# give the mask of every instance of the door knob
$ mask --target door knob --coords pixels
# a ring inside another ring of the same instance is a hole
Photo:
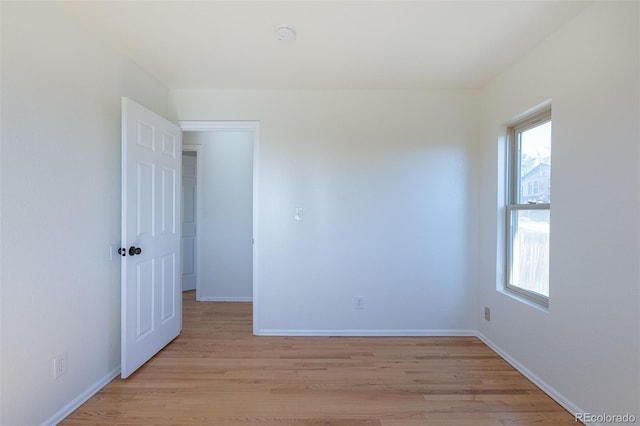
[[[117,253],[121,256],[126,256],[126,248],[118,248],[118,249]]]
[[[142,249],[138,247],[131,246],[128,252],[130,256],[139,255],[142,253]]]

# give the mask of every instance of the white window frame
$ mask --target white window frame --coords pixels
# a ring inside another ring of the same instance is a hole
[[[519,134],[525,131],[551,121],[551,105],[539,110],[512,124],[507,130],[507,151],[506,155],[507,161],[506,186],[505,227],[505,266],[504,291],[515,295],[542,307],[548,310],[549,302],[549,297],[520,287],[510,283],[511,275],[511,266],[513,262],[513,243],[515,235],[515,231],[512,226],[513,211],[551,210],[551,203],[526,203],[520,202],[518,195],[521,183],[520,168],[520,162]]]

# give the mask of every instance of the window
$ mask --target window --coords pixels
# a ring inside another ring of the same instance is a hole
[[[506,223],[506,278],[505,289],[540,305],[548,308],[549,290],[549,249],[551,190],[550,172],[551,156],[551,111],[550,107],[516,123],[508,129],[508,157]]]

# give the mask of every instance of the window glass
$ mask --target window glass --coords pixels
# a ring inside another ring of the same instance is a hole
[[[519,175],[520,179],[519,191],[517,195],[519,203],[550,203],[551,188],[550,181],[551,149],[551,120],[545,123],[526,130],[519,133],[519,165],[520,171]]]
[[[511,210],[512,236],[512,250],[509,281],[510,285],[548,297],[549,293],[549,210],[544,209],[536,210]]]

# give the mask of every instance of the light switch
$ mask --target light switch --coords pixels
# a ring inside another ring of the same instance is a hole
[[[302,221],[303,219],[303,208],[299,207],[298,207],[296,208],[295,209],[295,215],[294,217],[296,221]]]

